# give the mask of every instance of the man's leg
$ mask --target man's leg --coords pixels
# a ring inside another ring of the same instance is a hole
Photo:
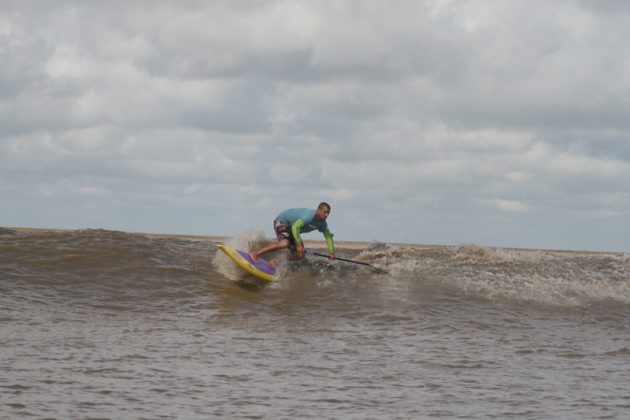
[[[267,253],[286,248],[289,246],[289,239],[284,239],[279,241],[272,243],[261,249],[250,253],[251,258],[256,262],[258,262],[258,258],[263,255]]]

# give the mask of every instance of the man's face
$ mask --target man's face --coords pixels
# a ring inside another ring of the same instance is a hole
[[[326,220],[330,213],[330,211],[328,208],[322,207],[324,208],[318,208],[316,211],[316,218],[320,220]]]

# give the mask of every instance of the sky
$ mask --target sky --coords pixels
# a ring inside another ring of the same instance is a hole
[[[315,1],[310,0],[120,1],[0,1],[0,226],[42,227],[71,229],[98,228],[115,230],[229,236],[253,228],[273,238],[272,219],[286,207],[315,207],[322,200],[333,205],[328,223],[337,240],[613,251],[630,251],[630,4],[624,0],[477,0]],[[304,238],[322,239],[316,231]]]

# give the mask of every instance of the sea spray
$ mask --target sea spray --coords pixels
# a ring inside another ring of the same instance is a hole
[[[261,248],[271,241],[263,232],[250,229],[238,233],[232,237],[228,238],[225,242],[225,244],[235,249],[250,252]],[[213,263],[216,267],[218,272],[230,279],[234,281],[244,281],[251,277],[249,274],[235,264],[222,252],[217,252],[213,259]]]
[[[475,297],[494,300],[501,299],[557,306],[584,306],[609,302],[624,304],[630,304],[630,265],[627,256],[590,253],[580,253],[492,248],[471,244],[451,246],[421,247],[406,245],[375,244],[361,252],[356,258],[376,264],[389,270],[397,282],[408,281],[422,283],[429,288],[437,288],[450,293],[464,293]]]

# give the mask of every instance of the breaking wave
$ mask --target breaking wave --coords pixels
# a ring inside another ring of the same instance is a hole
[[[301,282],[319,286],[320,296],[309,289],[309,299],[328,299],[331,287],[361,296],[371,301],[381,293],[391,296],[398,294],[400,300],[452,296],[462,299],[482,299],[559,306],[630,305],[630,258],[624,254],[536,251],[482,247],[476,245],[442,246],[398,245],[375,243],[362,250],[344,249],[340,243],[338,255],[369,263],[388,272],[384,274],[367,267],[313,257],[301,262],[286,262],[281,251],[277,256],[282,262],[281,279],[268,287],[286,290]],[[0,270],[5,296],[20,289],[46,288],[44,294],[58,293],[98,296],[103,304],[118,305],[138,299],[149,302],[153,299],[184,299],[199,293],[223,293],[230,284],[249,281],[248,276],[220,252],[216,252],[216,243],[210,241],[160,237],[100,230],[28,233],[9,232],[0,236]],[[262,246],[270,240],[262,233],[250,229],[225,241],[236,249],[253,249]],[[296,293],[291,299],[302,299]]]

